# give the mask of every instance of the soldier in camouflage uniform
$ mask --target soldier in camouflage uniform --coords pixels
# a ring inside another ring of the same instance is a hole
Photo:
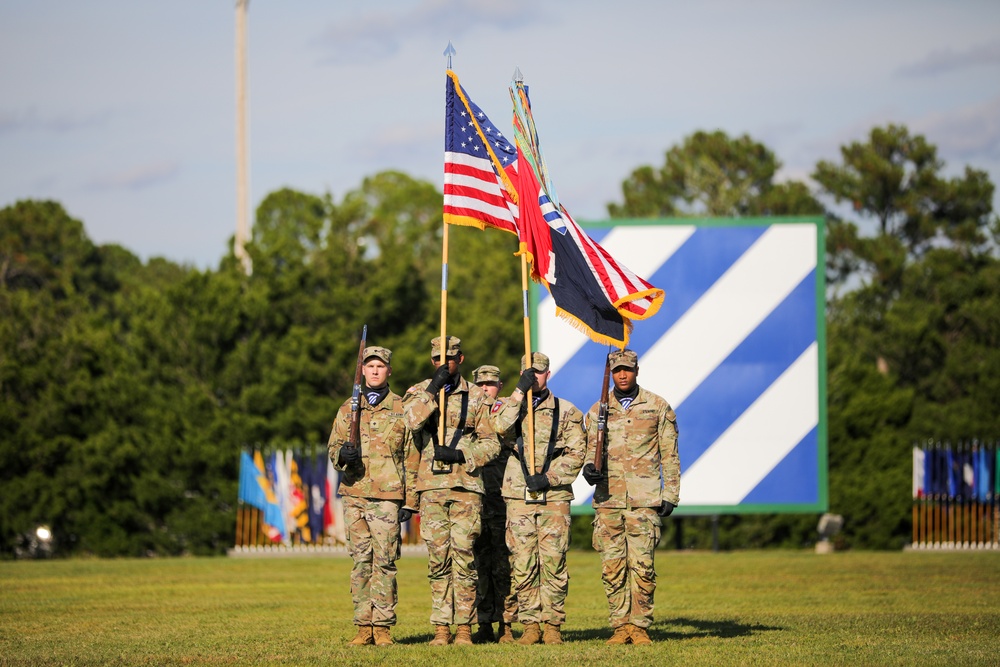
[[[507,543],[512,555],[512,580],[516,593],[519,619],[525,625],[519,644],[562,644],[561,627],[565,621],[565,604],[569,580],[566,559],[570,536],[570,505],[573,498],[572,485],[582,467],[586,451],[586,439],[581,411],[568,401],[556,398],[548,389],[549,357],[536,351],[529,368],[525,369],[525,358],[521,362],[522,374],[516,389],[509,398],[495,405],[491,418],[504,446],[514,450],[506,465],[502,492],[507,504]],[[530,388],[532,392],[534,470],[530,469],[527,438],[522,436],[527,423],[526,393]],[[545,623],[544,634],[539,623]]]
[[[428,575],[431,587],[433,606],[431,618],[435,633],[430,645],[446,645],[452,642],[450,624],[458,625],[453,643],[472,645],[471,624],[477,621],[475,608],[477,581],[473,545],[481,530],[481,511],[484,486],[481,474],[482,468],[499,454],[500,445],[489,419],[490,400],[482,390],[461,377],[461,364],[464,360],[458,338],[447,336],[445,344],[446,363],[440,363],[441,337],[432,340],[431,359],[436,369],[432,378],[409,388],[404,399],[404,416],[406,424],[414,433],[415,445],[421,453],[416,488],[420,495],[421,535],[428,548]],[[443,440],[439,435],[439,395],[443,388],[445,395]]]
[[[360,399],[359,442],[350,443],[352,414],[350,400],[344,402],[335,418],[328,446],[330,458],[341,475],[339,491],[343,498],[348,548],[354,562],[351,577],[351,590],[354,606],[354,623],[359,630],[350,645],[393,644],[389,628],[396,623],[395,607],[397,602],[396,563],[400,550],[400,522],[406,520],[417,507],[416,475],[419,458],[411,433],[405,426],[403,418],[403,399],[389,389],[391,350],[371,345],[362,351],[365,388]]]
[[[638,358],[634,351],[626,349],[609,353],[608,360],[614,382],[613,392],[609,393],[605,453],[602,469],[599,473],[594,466],[599,402],[588,413],[588,462],[582,470],[587,483],[596,486],[592,503],[595,510],[593,546],[602,556],[602,578],[609,605],[609,620],[614,632],[607,644],[650,644],[647,628],[652,624],[655,586],[654,552],[660,538],[661,518],[669,515],[679,502],[680,470],[676,417],[672,408],[663,398],[637,386]]]
[[[474,644],[490,643],[498,639],[500,643],[509,643],[514,641],[510,625],[517,620],[517,601],[510,584],[510,552],[506,544],[506,508],[502,492],[502,486],[505,466],[512,450],[503,447],[499,456],[484,467],[482,473],[485,490],[482,513],[482,531],[474,546],[478,574],[477,597],[477,609],[479,628],[473,636]],[[492,365],[483,365],[473,370],[473,382],[486,393],[492,404],[502,388],[500,369]],[[495,621],[498,625],[498,636],[494,635],[492,625]]]

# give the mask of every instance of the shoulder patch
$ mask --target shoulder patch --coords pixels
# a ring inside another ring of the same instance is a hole
[[[491,409],[491,413],[495,413],[502,409],[503,405],[503,401],[502,399],[498,399],[494,404]]]

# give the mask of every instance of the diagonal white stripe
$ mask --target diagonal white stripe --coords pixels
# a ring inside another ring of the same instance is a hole
[[[672,226],[622,226],[614,228],[600,244],[614,257],[620,258],[638,275],[647,279],[660,268],[696,230],[694,225]],[[545,296],[540,300],[537,311],[538,342],[539,350],[549,355],[553,376],[590,340],[587,336],[555,315],[555,303],[546,291]],[[669,286],[656,286],[667,290],[666,298],[670,299]]]
[[[640,384],[667,399],[676,410],[691,393],[787,296],[816,265],[816,226],[811,224],[789,224],[771,226],[640,360]],[[655,373],[643,373],[643,368],[655,369]]]
[[[681,479],[681,505],[734,505],[740,503],[818,423],[818,346],[814,342],[719,438],[705,453],[686,470]]]

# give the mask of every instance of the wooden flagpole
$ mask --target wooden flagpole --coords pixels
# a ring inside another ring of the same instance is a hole
[[[523,303],[523,322],[526,368],[533,368],[533,364],[530,331],[530,318],[528,302],[528,272],[526,254],[521,252],[522,299]],[[537,474],[535,463],[534,428],[533,401],[533,390],[530,386],[524,398],[527,404],[526,415],[526,433],[521,433],[525,440],[525,447],[528,453],[528,468],[531,475]]]
[[[447,283],[449,236],[449,226],[448,222],[443,222],[441,303],[440,326],[440,365],[447,365],[447,342],[446,331],[447,309]],[[446,391],[443,386],[439,392],[439,409],[438,442],[442,447],[445,443],[445,421]]]

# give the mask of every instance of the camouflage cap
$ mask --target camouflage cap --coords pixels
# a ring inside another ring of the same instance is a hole
[[[378,346],[367,346],[362,353],[362,360],[365,361],[373,357],[378,358],[386,364],[390,364],[392,352],[386,348]]]
[[[461,354],[461,342],[459,338],[452,336],[446,336],[447,342],[447,347],[445,351],[446,358]],[[435,358],[440,357],[441,351],[441,336],[432,339],[431,344],[431,356]]]
[[[537,371],[542,372],[549,370],[550,361],[548,356],[539,352],[534,352],[532,355],[532,368]],[[522,356],[520,366],[522,371],[525,370],[525,356]]]
[[[483,365],[476,368],[473,372],[473,383],[478,384],[484,382],[500,382],[500,369],[493,365]]]
[[[608,358],[609,366],[612,370],[619,367],[624,367],[634,369],[638,367],[638,359],[637,355],[633,350],[627,349],[613,351],[609,353]]]

